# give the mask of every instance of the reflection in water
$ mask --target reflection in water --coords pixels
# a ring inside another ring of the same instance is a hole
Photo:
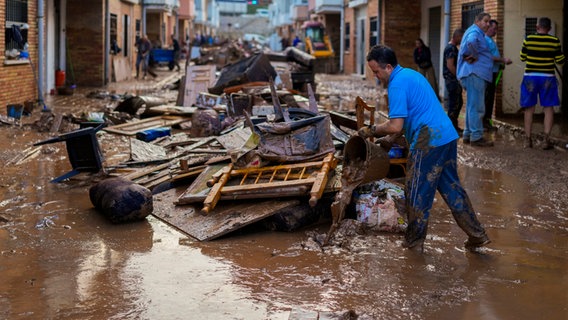
[[[154,245],[151,251],[147,254],[133,255],[121,273],[121,277],[136,294],[137,303],[140,307],[136,310],[130,309],[126,312],[117,316],[125,315],[129,317],[133,315],[145,319],[288,319],[288,313],[273,313],[267,310],[267,306],[250,299],[247,287],[235,282],[233,278],[234,266],[229,262],[203,255],[199,248],[183,246],[179,245],[179,239],[184,237],[177,232],[160,223],[155,222]]]

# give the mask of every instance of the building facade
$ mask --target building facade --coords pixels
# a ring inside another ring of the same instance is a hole
[[[11,104],[22,104],[27,101],[36,101],[40,95],[38,91],[39,86],[35,76],[37,69],[39,60],[38,53],[38,32],[37,5],[36,1],[0,1],[0,18],[5,26],[5,32],[0,34],[0,42],[4,44],[3,48],[3,52],[7,52],[1,60],[0,71],[0,86],[3,88],[0,91],[0,103],[4,106]],[[19,59],[20,52],[24,49],[13,36],[11,30],[14,25],[19,28],[23,41],[28,44],[28,58]]]

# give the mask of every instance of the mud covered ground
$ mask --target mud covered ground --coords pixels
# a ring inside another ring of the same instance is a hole
[[[0,318],[17,319],[296,319],[338,318],[389,319],[563,319],[568,312],[568,270],[568,209],[568,154],[561,147],[548,151],[522,149],[518,129],[504,122],[499,131],[490,134],[497,144],[492,148],[476,148],[459,143],[460,177],[493,243],[478,253],[463,251],[464,235],[456,225],[440,197],[435,201],[424,254],[401,248],[402,235],[395,233],[367,233],[345,237],[340,245],[320,249],[310,238],[329,231],[329,219],[324,218],[315,226],[289,233],[267,231],[257,227],[246,228],[211,242],[198,242],[152,216],[140,223],[113,225],[93,209],[88,197],[90,179],[79,177],[57,185],[48,181],[70,170],[66,150],[62,143],[46,145],[34,157],[14,162],[31,144],[53,137],[52,133],[39,132],[29,125],[18,127],[1,125],[0,160],[3,170],[0,183]],[[372,100],[375,93],[371,85],[346,76],[318,76],[318,89],[324,105],[345,110],[356,95]],[[52,97],[47,103],[55,111],[78,112],[94,111],[113,102],[83,97],[91,90],[78,90],[74,97]],[[103,133],[97,136],[109,161],[124,160],[119,147],[124,141],[115,135]],[[151,81],[127,84],[145,94],[151,94]],[[161,90],[157,94],[172,98],[176,93]],[[41,116],[37,111],[25,123],[31,123]],[[124,83],[117,92],[128,90]],[[162,71],[160,79],[170,74]]]

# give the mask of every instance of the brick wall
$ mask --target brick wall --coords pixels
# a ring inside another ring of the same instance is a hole
[[[128,55],[130,64],[133,71],[135,69],[136,53],[135,43],[136,39],[136,20],[142,20],[141,16],[142,12],[141,5],[135,5],[117,0],[111,0],[109,9],[111,14],[115,14],[117,17],[117,37],[119,46],[122,50],[119,55],[122,56]],[[125,42],[124,35],[126,27],[128,27],[128,32],[129,38],[127,42],[129,47],[125,49]],[[127,15],[130,19],[130,26],[124,25],[124,16]],[[109,64],[109,70],[112,68]]]
[[[384,44],[392,48],[396,53],[399,64],[405,67],[409,67],[414,66],[413,54],[415,39],[420,36],[421,16],[421,6],[420,1],[406,0],[400,0],[396,1],[386,1],[383,13],[384,20],[383,29],[383,39]]]
[[[0,105],[2,113],[6,112],[5,106],[9,104],[23,103],[29,100],[37,100],[37,82],[34,77],[33,71],[29,63],[9,65],[4,55],[0,56]],[[35,1],[28,1],[28,23],[29,25],[28,34],[29,54],[35,68],[37,68],[37,43],[38,39],[37,28],[37,9]],[[5,27],[5,1],[0,1],[0,20]],[[5,33],[0,31],[0,45],[2,49],[1,53],[5,51]],[[34,71],[37,73],[37,69]]]
[[[101,86],[105,84],[104,60],[105,51],[104,32],[105,21],[104,16],[104,4],[102,0],[67,0],[67,24],[66,28],[68,45],[68,56],[67,63],[68,77],[74,77],[74,79],[70,78],[75,84],[85,86]]]
[[[420,32],[421,12],[421,6],[420,1],[410,0],[400,0],[398,1],[383,1],[382,17],[379,17],[381,39],[379,41],[395,50],[399,63],[404,66],[409,66],[413,65],[413,58],[414,40],[419,37]],[[355,12],[353,8],[346,7],[345,12],[345,21],[351,23],[351,49],[345,52],[344,59],[344,72],[348,74],[351,73],[356,73],[356,50],[357,46],[355,42],[356,26]],[[370,0],[367,4],[367,21],[364,33],[368,44],[370,30],[370,18],[378,16],[378,0]],[[365,77],[370,81],[374,81],[369,69],[365,69]]]
[[[354,9],[346,7],[344,14],[345,23],[350,23],[350,32],[349,36],[350,42],[350,47],[347,51],[346,47],[344,54],[344,60],[343,65],[345,74],[352,74],[356,72],[355,65],[356,61],[355,40],[354,36],[355,34],[355,29],[356,25],[354,17]]]

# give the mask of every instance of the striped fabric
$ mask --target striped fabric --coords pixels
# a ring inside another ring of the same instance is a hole
[[[542,73],[555,74],[555,63],[562,64],[565,62],[565,57],[561,50],[561,45],[559,39],[554,36],[546,34],[533,34],[527,36],[523,42],[522,48],[520,54],[520,60],[526,62],[525,73]]]

